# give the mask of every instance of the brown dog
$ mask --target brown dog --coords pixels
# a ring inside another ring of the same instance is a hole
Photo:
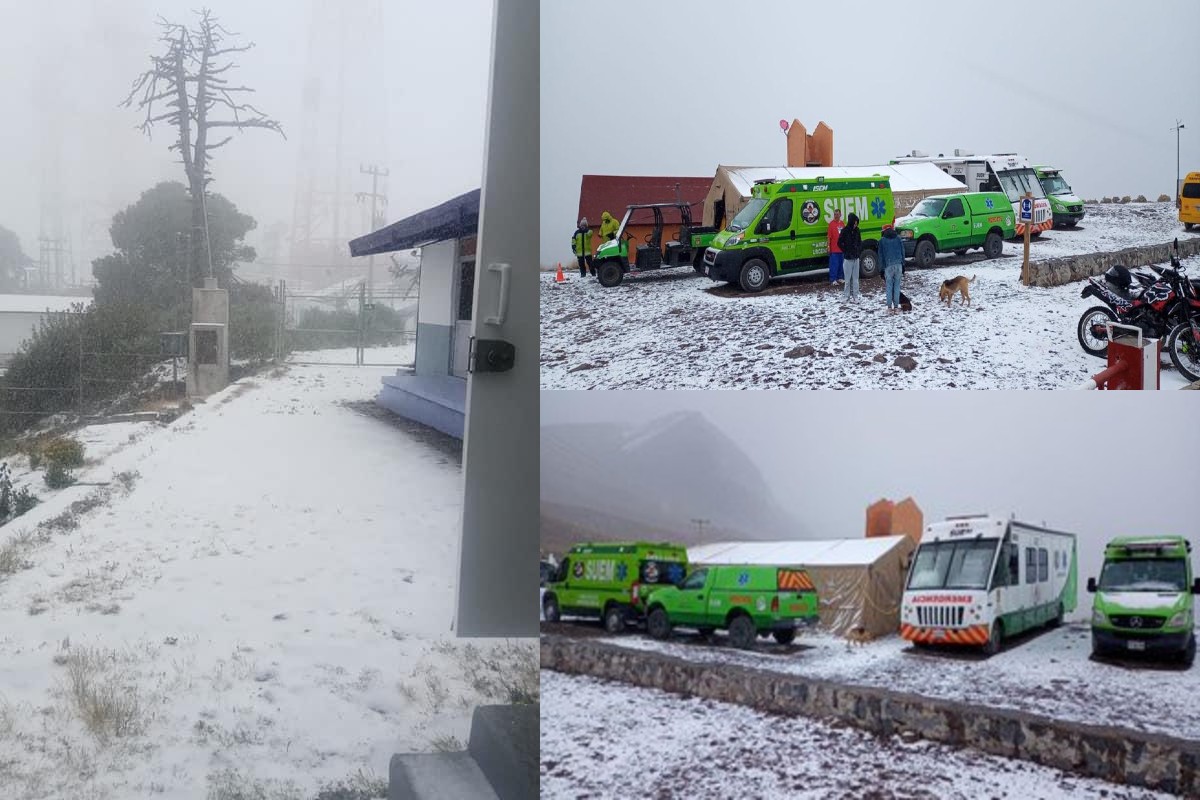
[[[961,303],[968,305],[970,304],[970,298],[968,284],[975,281],[977,276],[973,276],[969,281],[965,276],[957,276],[953,278],[943,281],[939,290],[939,301],[945,301],[949,307],[956,292],[961,295]]]

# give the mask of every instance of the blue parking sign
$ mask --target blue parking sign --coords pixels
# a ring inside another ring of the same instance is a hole
[[[1032,221],[1033,212],[1033,203],[1032,199],[1022,197],[1019,217],[1021,221]]]

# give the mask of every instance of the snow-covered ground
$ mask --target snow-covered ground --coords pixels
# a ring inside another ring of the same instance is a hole
[[[365,364],[374,365],[401,366],[412,365],[415,359],[415,342],[410,342],[403,344],[364,347],[363,358]],[[293,351],[289,356],[290,362],[302,364],[355,364],[356,349],[352,347],[315,350]]]
[[[545,670],[542,674],[541,791],[542,798],[611,798],[615,797],[676,798],[709,797],[800,798],[903,798],[1048,800],[1062,798],[1164,798],[1168,795],[1079,777],[1032,763],[896,737],[882,738],[851,728],[805,718],[776,717],[738,706]]]
[[[170,424],[130,423],[96,426],[79,433],[92,463],[76,475],[81,482],[110,483],[51,492],[12,459],[43,503],[0,529],[0,547],[20,541],[21,570],[0,577],[0,791],[5,800],[44,798],[311,798],[319,788],[360,774],[386,778],[389,755],[465,742],[474,705],[497,701],[495,679],[484,671],[484,660],[537,663],[533,642],[460,644],[451,634],[462,479],[454,450],[367,411],[387,368],[291,367],[240,381]]]
[[[962,257],[942,255],[931,269],[908,268],[902,287],[915,306],[910,313],[888,314],[881,277],[863,282],[863,298],[848,304],[823,276],[778,281],[760,295],[746,295],[683,269],[637,276],[610,290],[576,274],[560,285],[549,272],[541,277],[541,385],[547,389],[886,388],[1058,389],[1077,386],[1104,367],[1104,363],[1083,353],[1075,330],[1081,313],[1097,301],[1080,297],[1082,282],[1049,288],[1021,287],[1019,280],[1021,246],[1006,242],[1004,256],[990,261],[977,251]],[[1136,206],[1095,206],[1079,230],[1046,232],[1031,248],[1034,259],[1169,241],[1172,236],[1189,237],[1159,204]],[[971,306],[938,304],[937,293],[941,281],[959,275],[978,278],[970,287]],[[1163,368],[1162,387],[1175,389],[1187,383],[1174,369]],[[1200,274],[1200,257],[1183,261],[1192,275]],[[908,371],[895,363],[906,355],[916,364]],[[1116,225],[1117,214],[1127,222],[1132,214],[1137,224]]]
[[[750,652],[728,646],[719,634],[711,644],[681,631],[669,642],[660,642],[638,633],[600,640],[631,649],[665,653],[696,662],[731,664],[858,685],[876,686],[933,697],[1020,710],[1052,718],[1171,734],[1189,739],[1200,739],[1200,665],[1190,670],[1148,662],[1090,661],[1090,634],[1086,625],[1074,624],[1012,642],[996,656],[985,659],[971,652],[917,651],[897,635],[859,645],[825,634],[804,634],[786,648],[764,639]]]

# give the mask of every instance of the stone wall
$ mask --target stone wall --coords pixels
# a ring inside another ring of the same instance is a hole
[[[672,656],[552,635],[541,638],[541,668],[620,681],[635,685],[742,705],[768,713],[835,719],[881,735],[914,734],[922,738],[956,746],[966,746],[995,755],[1023,759],[1083,775],[1187,796],[1200,795],[1200,742],[1126,729],[1116,729],[1052,719],[1014,710],[992,708],[876,688],[854,686],[726,664],[693,663]]]
[[[1103,273],[1111,266],[1120,264],[1130,268],[1154,264],[1169,265],[1172,244],[1157,245],[1127,248],[1122,250],[1047,259],[1031,263],[1031,282],[1033,286],[1047,287],[1060,285]],[[1179,240],[1179,255],[1183,258],[1200,254],[1200,238],[1188,237]]]

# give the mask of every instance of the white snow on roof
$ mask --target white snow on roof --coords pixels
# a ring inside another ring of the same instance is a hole
[[[86,306],[91,306],[92,298],[84,296],[52,296],[17,294],[0,294],[0,312],[18,312],[41,313],[48,310],[56,312],[68,311],[73,304],[80,303]]]
[[[728,175],[731,182],[742,196],[750,196],[752,186],[756,181],[768,179],[776,180],[830,178],[886,176],[890,178],[892,192],[927,191],[964,191],[963,184],[930,162],[899,165],[811,167],[807,168],[785,167],[721,167]]]
[[[817,566],[849,566],[873,564],[899,544],[905,537],[901,535],[856,539],[775,541],[757,542],[727,542],[702,545],[688,549],[688,560],[694,564],[767,564]]]

